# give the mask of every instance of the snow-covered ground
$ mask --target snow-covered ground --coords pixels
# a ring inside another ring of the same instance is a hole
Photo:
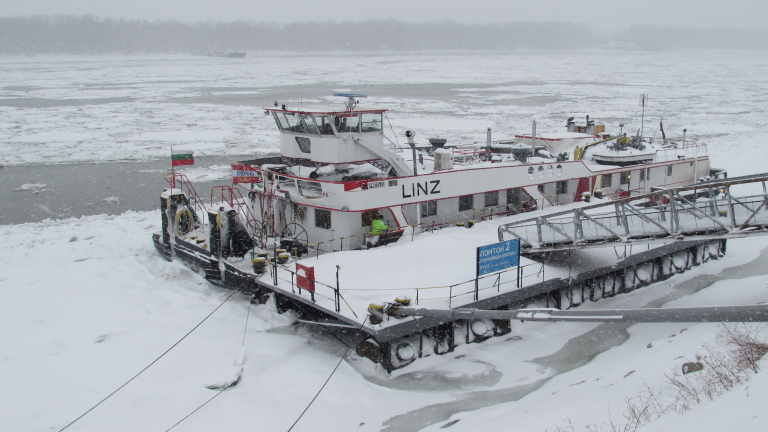
[[[589,114],[615,131],[620,123],[638,127],[638,95],[650,94],[645,129],[654,129],[663,115],[667,135],[678,135],[687,127],[689,137],[708,143],[714,166],[727,168],[732,176],[762,172],[768,159],[761,138],[768,129],[765,103],[768,87],[762,75],[768,59],[765,53],[621,53],[589,52],[552,54],[308,55],[255,55],[236,62],[185,56],[0,58],[0,165],[165,158],[172,145],[196,151],[196,156],[274,152],[277,138],[272,121],[257,108],[279,100],[327,101],[332,90],[360,90],[372,96],[360,103],[387,107],[397,136],[407,129],[419,130],[418,140],[439,134],[455,142],[484,141],[487,126],[494,127],[494,139],[528,131],[535,117],[539,131],[561,130],[567,117]],[[351,354],[331,335],[293,323],[292,314],[278,315],[270,305],[252,306],[237,293],[180,343],[114,395],[67,429],[73,431],[167,430],[218,393],[205,387],[233,378],[241,366],[234,364],[245,345],[242,380],[173,428],[180,431],[241,430],[288,431],[341,360],[339,368],[293,431],[433,431],[450,424],[451,430],[553,430],[571,420],[574,425],[601,424],[622,414],[626,399],[665,382],[665,375],[679,375],[682,363],[693,360],[702,343],[713,342],[716,324],[665,324],[513,323],[512,334],[477,344],[462,345],[449,355],[427,357],[388,376],[370,362]],[[0,226],[0,430],[60,430],[136,375],[188,333],[230,295],[176,262],[164,262],[154,251],[149,235],[159,229],[160,215],[154,211]],[[768,251],[763,237],[729,241],[727,256],[650,287],[581,307],[683,306],[768,302]],[[672,414],[644,427],[647,431],[764,430],[765,371],[743,386],[682,416]],[[381,249],[355,252],[363,264],[370,258],[398,263],[400,244]],[[21,180],[18,193],[43,192],[50,185]],[[224,167],[193,171],[202,182],[228,169]],[[426,287],[435,273],[422,272],[409,280]],[[413,243],[440,242],[452,235],[448,230]],[[479,224],[474,230],[483,237],[494,230]]]
[[[230,294],[211,285],[179,263],[164,262],[153,250],[149,235],[160,227],[157,212],[128,213],[118,216],[99,216],[1,227],[0,278],[3,300],[0,304],[0,382],[1,430],[59,430],[123,384],[184,336]],[[679,374],[682,363],[693,360],[700,345],[713,339],[716,324],[667,324],[513,323],[513,334],[478,344],[462,345],[452,354],[425,358],[388,376],[367,360],[348,354],[327,386],[294,430],[388,430],[413,431],[459,419],[454,430],[551,429],[569,417],[575,424],[601,422],[621,412],[625,399],[664,381],[664,374]],[[267,305],[250,307],[246,298],[236,294],[195,331],[145,372],[67,430],[166,430],[216,393],[205,386],[228,380],[240,368],[234,364],[243,344],[247,349],[242,380],[178,426],[176,430],[288,430],[322,385],[346,349],[331,336],[299,326],[290,326],[291,314],[279,316]],[[667,306],[761,303],[768,299],[765,276],[767,254],[758,259],[765,239],[731,240],[727,256],[662,283],[583,307],[636,307],[668,301]],[[754,416],[762,420],[758,393],[740,390],[724,402],[725,415]],[[702,430],[702,426],[681,429],[670,419],[669,430]],[[694,415],[687,415],[686,428],[698,420]],[[718,279],[722,280],[692,295],[695,290]],[[707,411],[719,409],[717,400]]]

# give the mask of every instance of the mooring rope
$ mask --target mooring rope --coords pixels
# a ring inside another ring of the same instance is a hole
[[[309,403],[299,416],[287,431],[287,432],[291,432],[296,425],[318,397],[335,373],[349,351],[350,347],[348,345],[346,349],[342,355],[334,368],[331,373],[316,394]],[[360,327],[361,330],[368,318],[366,317]]]
[[[58,431],[60,432],[65,430],[72,425],[88,414],[135,379],[153,365],[174,348],[202,324],[230,299],[237,291],[233,291],[228,297],[193,328],[180,339],[158,357],[148,365],[127,381],[92,407],[71,422]]]

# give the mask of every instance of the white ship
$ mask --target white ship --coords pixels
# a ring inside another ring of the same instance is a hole
[[[705,239],[697,243],[676,242],[568,280],[544,276],[544,265],[532,262],[499,272],[491,278],[477,274],[473,281],[454,281],[441,286],[416,287],[390,286],[386,274],[374,273],[387,287],[376,287],[367,272],[350,286],[340,287],[339,260],[330,265],[319,255],[333,251],[375,248],[429,230],[458,225],[471,226],[486,219],[527,212],[544,217],[558,206],[594,198],[622,198],[689,185],[720,173],[711,168],[703,145],[678,145],[669,140],[653,143],[638,136],[609,135],[588,119],[583,127],[570,120],[561,134],[520,135],[510,140],[492,141],[489,130],[486,144],[459,145],[435,137],[420,145],[409,130],[403,146],[385,136],[386,109],[358,107],[359,94],[344,94],[347,100],[344,106],[294,107],[286,104],[265,108],[280,131],[280,156],[241,161],[232,165],[233,185],[212,187],[209,203],[204,203],[181,173],[167,177],[171,186],[161,194],[162,231],[153,235],[154,246],[166,259],[180,259],[212,282],[250,294],[254,302],[274,298],[278,310],[295,310],[303,323],[328,327],[359,354],[391,371],[422,357],[451,352],[458,344],[482,341],[511,332],[510,319],[480,319],[452,314],[447,318],[385,318],[383,314],[411,304],[453,308],[510,309],[530,304],[565,309],[659,281],[725,253],[725,240]],[[417,272],[451,272],[441,263],[426,269],[419,264]],[[466,243],[457,242],[454,253],[467,252]],[[370,250],[364,259],[373,259],[385,250]],[[396,292],[395,309],[386,301]],[[346,254],[347,260],[361,259],[360,254]],[[463,230],[455,236],[475,235]]]
[[[334,240],[345,239],[344,249],[364,248],[395,240],[406,230],[477,222],[500,215],[515,214],[586,199],[593,194],[619,198],[647,193],[656,188],[680,187],[710,176],[710,162],[704,146],[691,143],[682,147],[667,140],[654,144],[637,137],[611,136],[587,117],[585,126],[578,126],[570,118],[565,131],[559,134],[519,135],[512,140],[491,141],[490,130],[485,145],[452,145],[441,139],[430,139],[430,145],[417,145],[412,132],[407,133],[408,145],[399,146],[384,134],[385,109],[361,108],[358,101],[362,95],[346,94],[347,102],[342,106],[278,106],[266,108],[280,131],[280,156],[244,161],[233,165],[233,182],[250,191],[252,223],[263,236],[297,237],[297,242],[330,251]],[[371,239],[371,221],[378,214],[382,215],[389,229],[385,236]]]

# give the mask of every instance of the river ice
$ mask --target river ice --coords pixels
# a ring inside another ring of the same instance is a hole
[[[196,155],[244,155],[277,150],[273,123],[259,108],[278,100],[296,104],[312,101],[334,102],[332,91],[351,90],[370,94],[360,103],[387,107],[396,136],[413,128],[421,141],[438,134],[454,142],[485,141],[485,127],[492,127],[496,139],[527,131],[535,118],[540,132],[560,130],[567,117],[589,115],[614,132],[622,122],[631,133],[640,126],[639,94],[649,94],[645,129],[653,131],[663,116],[666,134],[679,136],[686,127],[690,138],[708,144],[713,166],[727,168],[732,176],[762,172],[768,159],[761,138],[766,131],[766,54],[757,52],[639,53],[589,51],[578,53],[502,53],[350,55],[250,55],[241,61],[172,55],[139,56],[0,58],[0,165],[82,162],[137,161],[167,157],[171,144],[196,151]],[[241,430],[288,431],[342,358],[338,370],[293,431],[345,431],[488,430],[553,430],[570,418],[576,426],[609,421],[607,415],[620,416],[626,399],[665,381],[664,375],[678,375],[683,362],[693,360],[702,343],[713,341],[716,324],[644,324],[631,326],[582,323],[513,323],[512,335],[459,347],[451,355],[427,357],[388,376],[367,360],[345,353],[345,346],[326,333],[293,323],[291,314],[278,315],[270,305],[254,306],[237,294],[188,337],[144,373],[69,428],[73,431],[167,430],[217,393],[205,387],[228,380],[239,370],[238,358],[246,347],[241,381],[175,427],[179,431]],[[185,335],[229,295],[178,263],[166,263],[154,252],[149,235],[160,228],[157,211],[124,213],[0,226],[0,343],[0,430],[59,430],[134,376]],[[660,301],[669,307],[767,302],[764,238],[730,240],[727,256],[658,284],[583,307],[637,307]],[[763,430],[766,373],[759,373],[752,383],[681,417],[669,416],[647,426],[644,430],[699,431],[730,418],[739,431]],[[50,193],[56,183],[19,180],[8,194]],[[203,181],[217,176],[215,167],[195,171]],[[427,285],[428,272],[413,277],[416,284]],[[401,248],[396,244],[387,248],[395,255]]]

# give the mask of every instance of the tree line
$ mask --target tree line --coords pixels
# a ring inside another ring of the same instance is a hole
[[[588,25],[562,22],[539,23],[529,22],[514,22],[499,24],[463,24],[447,21],[414,24],[393,20],[373,20],[358,22],[315,22],[284,24],[246,22],[242,21],[185,23],[176,21],[153,21],[104,18],[85,16],[39,16],[0,18],[0,55],[129,53],[212,51],[352,51],[361,52],[384,51],[557,49],[568,49],[609,45],[645,48],[768,48],[768,32],[752,32],[728,29],[700,30],[639,26],[610,34],[594,32]]]

